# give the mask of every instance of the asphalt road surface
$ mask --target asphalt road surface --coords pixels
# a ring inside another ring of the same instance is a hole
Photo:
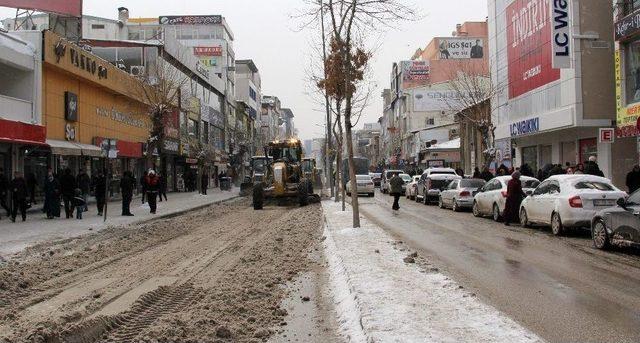
[[[361,213],[423,255],[428,256],[457,281],[486,301],[550,342],[640,342],[640,254],[637,250],[617,248],[612,251],[599,251],[592,246],[589,232],[585,230],[571,232],[565,237],[554,237],[548,228],[536,228],[528,229],[517,226],[506,227],[487,218],[476,218],[469,212],[457,213],[401,198],[401,211],[395,214],[391,210],[392,197],[377,192],[374,198],[360,198]]]

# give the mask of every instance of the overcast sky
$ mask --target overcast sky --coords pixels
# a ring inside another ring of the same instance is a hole
[[[322,125],[325,119],[324,115],[306,93],[308,89],[306,84],[308,60],[311,55],[312,36],[315,32],[298,30],[300,22],[291,19],[291,15],[304,8],[303,0],[193,0],[185,1],[131,0],[123,1],[101,0],[84,0],[84,14],[117,19],[117,8],[123,6],[129,8],[131,17],[156,17],[160,15],[193,14],[220,14],[225,17],[235,35],[234,47],[237,59],[253,59],[260,71],[262,78],[262,92],[266,95],[276,95],[281,99],[283,107],[291,107],[295,116],[295,125],[300,131],[300,139],[324,136]],[[415,50],[420,47],[424,48],[433,36],[449,36],[457,24],[466,21],[483,21],[487,15],[486,0],[412,0],[422,15],[420,21],[400,23],[397,30],[389,31],[382,37],[380,47],[372,62],[373,77],[378,86],[374,98],[360,123],[377,121],[382,111],[382,101],[380,96],[382,89],[388,87],[390,69],[393,62],[410,58]],[[15,16],[14,9],[0,7],[0,18]]]

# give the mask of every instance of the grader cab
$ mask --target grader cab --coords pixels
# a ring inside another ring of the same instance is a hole
[[[281,140],[270,142],[265,148],[265,156],[271,157],[267,162],[264,175],[261,182],[257,182],[253,188],[253,203],[254,209],[258,210],[263,208],[265,202],[274,199],[281,204],[291,200],[296,200],[301,206],[308,205],[310,198],[314,197],[312,180],[306,177],[303,171],[302,164],[303,160],[302,147],[301,141],[297,139]]]

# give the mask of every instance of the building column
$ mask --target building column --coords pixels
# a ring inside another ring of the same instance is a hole
[[[612,143],[603,143],[597,142],[597,162],[605,177],[611,179],[612,179]]]

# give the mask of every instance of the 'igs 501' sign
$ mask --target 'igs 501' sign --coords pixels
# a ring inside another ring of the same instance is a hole
[[[570,12],[570,0],[550,0],[551,4],[551,16],[553,25],[551,43],[552,41],[552,67],[559,69],[571,67],[571,60],[570,58],[572,46],[572,42]]]

